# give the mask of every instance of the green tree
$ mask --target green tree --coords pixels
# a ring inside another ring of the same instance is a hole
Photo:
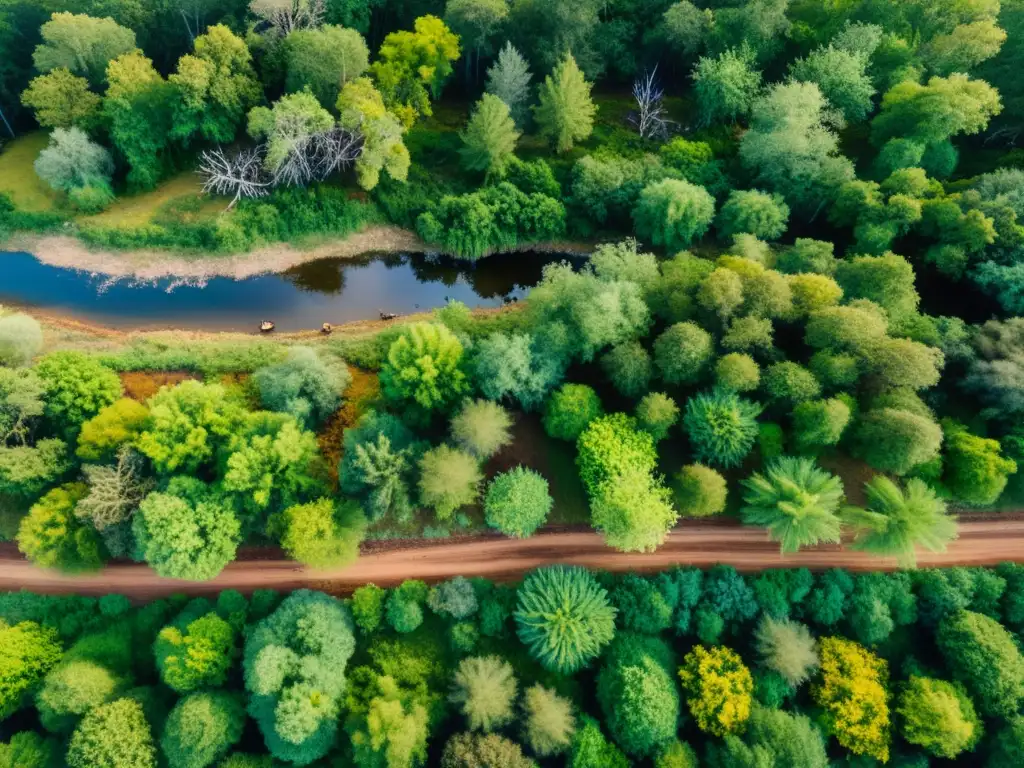
[[[487,180],[493,175],[502,173],[513,155],[516,144],[521,134],[516,129],[507,104],[498,97],[486,92],[473,108],[465,130],[461,135],[464,145],[460,151],[463,166],[471,171],[484,172]]]
[[[87,461],[99,461],[108,460],[115,456],[121,447],[137,438],[148,423],[149,411],[145,406],[130,398],[121,398],[106,406],[93,417],[84,423],[78,437],[76,455],[81,459]]]
[[[448,520],[458,508],[475,502],[479,496],[482,477],[477,459],[468,453],[445,445],[441,445],[428,450],[419,461],[420,472],[419,489],[421,502],[425,505],[433,508],[439,520]]]
[[[350,564],[357,559],[360,545],[365,535],[367,520],[359,504],[351,500],[338,503],[327,497],[309,503],[289,506],[271,520],[270,526],[278,533],[283,548],[290,557],[312,568],[335,568]]]
[[[591,387],[581,384],[568,383],[563,385],[553,393],[546,405],[543,424],[549,436],[559,439],[575,441],[592,421],[603,415],[603,410],[599,397]]]
[[[67,735],[74,729],[82,716],[95,707],[105,703],[116,696],[122,683],[110,670],[97,663],[86,660],[72,660],[59,665],[48,674],[35,698],[36,707],[40,716],[40,721],[47,730],[54,733]]]
[[[170,712],[160,740],[162,750],[171,768],[205,768],[212,765],[223,756],[241,739],[245,721],[245,710],[239,695],[222,691],[193,693],[181,699]]]
[[[261,101],[262,91],[252,66],[252,58],[246,42],[234,34],[224,23],[208,27],[205,33],[194,39],[194,53],[183,56],[178,62],[176,72],[167,77],[174,94],[171,132],[173,137],[187,143],[197,134],[205,140],[227,143],[233,141],[247,111]]]
[[[671,5],[663,14],[660,28],[670,48],[676,53],[688,58],[692,56],[700,50],[714,21],[714,17],[711,9],[700,9],[688,0],[681,0]]]
[[[875,90],[868,72],[869,56],[831,44],[816,49],[804,58],[798,59],[790,65],[790,75],[793,80],[800,82],[814,83],[831,105],[840,111],[848,123],[862,122],[872,110],[872,100]]]
[[[723,646],[708,649],[698,644],[685,657],[679,673],[687,706],[698,727],[705,732],[718,736],[742,730],[750,714],[753,690],[753,680],[748,669],[734,650]]]
[[[290,414],[311,428],[321,425],[342,404],[342,395],[351,383],[352,378],[343,360],[321,357],[310,347],[290,347],[284,360],[279,363],[258,369],[253,375],[263,406],[272,410]]]
[[[18,370],[7,367],[0,367],[0,446],[5,446],[9,443],[24,445],[30,439],[30,432],[37,418],[43,414],[45,405],[43,399],[45,390],[43,382],[33,370]]]
[[[13,735],[7,743],[0,743],[0,768],[56,768],[60,763],[62,746],[56,739],[45,739],[33,731],[21,731]]]
[[[230,398],[226,389],[218,384],[207,384],[189,380],[172,387],[163,388],[146,402],[150,412],[149,426],[136,441],[137,448],[150,459],[158,474],[191,474],[211,462],[217,453],[233,435],[241,432],[245,414],[242,408]]]
[[[895,710],[902,718],[901,731],[909,743],[921,746],[931,754],[941,758],[952,759],[964,751],[972,749],[982,735],[982,724],[975,711],[973,704],[962,687],[945,681],[912,675],[899,696]]]
[[[368,583],[353,591],[351,608],[354,622],[363,634],[374,634],[380,626],[383,619],[386,591],[372,583]]]
[[[667,179],[649,184],[643,188],[633,213],[637,234],[672,252],[680,251],[706,233],[714,217],[715,209],[715,199],[702,187],[678,179]]]
[[[271,107],[257,106],[250,110],[247,117],[247,132],[251,138],[266,140],[266,152],[263,164],[271,174],[278,174],[295,154],[308,143],[311,136],[330,130],[334,125],[334,118],[318,101],[312,93],[307,90],[281,96]]]
[[[510,430],[512,423],[511,415],[501,406],[496,403],[482,399],[476,399],[465,403],[452,420],[451,427],[452,438],[465,450],[481,460],[488,459],[512,441]]]
[[[336,105],[340,114],[339,125],[348,130],[357,130],[363,135],[363,148],[355,164],[355,168],[359,185],[366,190],[373,190],[379,182],[381,171],[386,171],[391,179],[398,181],[406,181],[411,159],[408,150],[402,141],[403,127],[398,118],[386,108],[383,98],[370,79],[363,77],[348,82],[342,88]]]
[[[401,335],[391,344],[380,373],[381,388],[385,398],[396,404],[408,408],[411,416],[427,420],[434,412],[450,409],[468,389],[468,381],[462,365],[463,346],[456,336],[445,326],[431,323],[417,323],[403,328]]]
[[[637,422],[641,429],[649,433],[656,442],[664,440],[668,435],[671,429],[679,420],[679,409],[674,400],[666,394],[659,392],[650,392],[643,396],[637,406],[636,413]]]
[[[813,216],[819,212],[842,182],[852,179],[854,174],[852,163],[838,152],[838,139],[826,124],[826,101],[815,84],[794,82],[776,84],[754,102],[751,109],[751,126],[740,141],[740,157],[744,166],[754,175],[757,182],[782,195],[796,213]]]
[[[700,117],[700,123],[705,126],[718,122],[733,122],[749,113],[754,100],[761,88],[761,73],[753,69],[754,61],[749,49],[730,49],[713,58],[704,56],[697,62],[692,74]]]
[[[712,358],[714,349],[713,340],[710,334],[694,322],[688,321],[674,324],[657,337],[654,343],[654,359],[662,378],[670,385],[694,383],[700,376]]]
[[[938,456],[942,438],[942,428],[927,416],[896,408],[884,407],[866,412],[858,417],[853,436],[853,451],[876,469],[902,475]]]
[[[554,691],[536,683],[525,691],[523,697],[524,740],[534,754],[544,757],[564,752],[570,747],[576,726],[572,702],[558,695]]]
[[[997,55],[1007,38],[1007,32],[997,26],[995,19],[983,19],[970,23],[957,25],[950,33],[936,36],[928,41],[922,52],[922,58],[930,70],[940,75],[947,75],[954,72],[968,72],[985,61]]]
[[[867,508],[848,507],[843,511],[844,519],[858,530],[852,547],[879,555],[896,557],[902,567],[913,567],[916,563],[915,551],[918,546],[933,552],[942,552],[957,535],[956,519],[946,513],[946,505],[922,479],[911,478],[903,489],[884,475],[877,475],[865,484]]]
[[[871,127],[871,140],[877,147],[894,138],[905,138],[926,145],[939,144],[958,134],[974,134],[985,129],[991,117],[999,114],[1002,108],[998,92],[984,80],[972,80],[965,74],[957,73],[945,78],[932,76],[925,85],[911,79],[900,82],[884,94],[878,115],[873,119]]]
[[[371,69],[386,106],[396,114],[407,129],[411,127],[419,116],[428,116],[432,114],[430,99],[439,99],[445,82],[453,70],[452,64],[460,57],[459,39],[438,17],[426,15],[416,18],[412,32],[406,30],[391,32],[385,38]]]
[[[0,446],[0,494],[23,500],[30,501],[57,482],[71,467],[67,444],[59,439],[40,439],[33,447],[23,445],[12,447]]]
[[[756,629],[756,647],[762,664],[780,675],[791,686],[795,688],[806,682],[817,669],[820,663],[816,641],[806,626],[788,619],[777,619],[765,614]]]
[[[577,441],[577,463],[584,486],[592,497],[600,495],[605,484],[614,481],[633,469],[646,474],[653,473],[657,459],[653,438],[647,433],[639,430],[634,419],[624,414],[619,413],[597,418],[588,425]]]
[[[651,358],[646,349],[637,341],[628,341],[614,347],[600,358],[602,368],[610,381],[619,393],[630,398],[638,397],[648,390],[652,373]]]
[[[1016,714],[1024,694],[1024,659],[1011,634],[994,619],[971,611],[960,610],[941,622],[936,637],[939,649],[955,679],[964,684],[981,713],[990,717],[1008,717]]]
[[[155,186],[165,171],[166,159],[163,153],[169,144],[173,101],[171,86],[154,67],[152,61],[136,50],[124,54],[111,61],[106,72],[108,84],[103,103],[103,116],[109,126],[109,134],[114,147],[130,168],[127,178],[131,190],[146,190]]]
[[[517,686],[511,665],[497,656],[465,658],[461,661],[454,674],[452,692],[448,699],[461,710],[471,730],[489,732],[508,724],[515,718],[514,705],[517,692]]]
[[[563,380],[564,365],[559,356],[546,354],[536,338],[523,333],[508,334],[497,332],[486,337],[474,346],[474,371],[477,387],[486,398],[496,401],[511,399],[517,402],[524,410],[533,411],[547,401],[550,390]]]
[[[214,578],[234,557],[241,538],[240,523],[233,510],[201,481],[187,477],[175,477],[164,492],[153,492],[143,500],[134,518],[132,527],[138,553],[160,576],[198,581]]]
[[[678,513],[671,503],[671,493],[650,472],[639,467],[630,467],[611,477],[591,499],[591,519],[593,524],[604,536],[607,544],[622,551],[652,552],[663,543],[668,532],[678,519]]]
[[[586,569],[569,566],[550,566],[531,572],[517,589],[517,606],[514,614],[519,638],[527,647],[531,655],[547,669],[564,674],[570,674],[585,666],[600,654],[604,646],[611,641],[615,630],[615,609],[610,605],[607,593]]]
[[[821,391],[821,385],[810,371],[798,364],[790,361],[785,361],[771,365],[767,368],[762,379],[762,386],[765,391],[775,402],[787,405],[794,405],[811,400],[819,396]]]
[[[114,165],[109,152],[101,146],[90,140],[87,134],[79,127],[57,128],[51,133],[49,145],[42,150],[33,165],[36,175],[55,190],[69,193],[83,187],[95,187],[109,191]]]
[[[509,41],[500,51],[494,63],[487,71],[486,93],[495,95],[507,105],[516,126],[523,129],[526,125],[530,116],[528,105],[531,96],[530,85],[532,78],[528,63],[514,46]]]
[[[898,318],[914,313],[917,309],[919,297],[914,287],[914,271],[909,262],[901,256],[888,252],[880,256],[859,256],[840,262],[836,271],[836,279],[848,300],[857,299],[867,299],[876,303],[888,313],[889,317]]]
[[[823,542],[836,544],[840,540],[841,522],[837,513],[843,497],[843,487],[840,478],[817,467],[812,458],[781,457],[771,462],[764,475],[756,473],[742,483],[745,487],[744,504],[741,513],[745,524],[766,526],[771,539],[779,542],[782,553],[792,553],[805,546],[812,546]]]
[[[23,621],[16,624],[0,623],[0,694],[0,718],[5,719],[17,711],[34,692],[49,672],[60,662],[63,650],[56,630],[31,621]]]
[[[715,470],[700,464],[692,464],[683,467],[676,477],[676,499],[681,513],[687,516],[702,517],[718,514],[725,509],[727,494],[727,484],[725,479]]]
[[[123,388],[117,374],[94,359],[78,352],[67,351],[52,353],[41,359],[36,367],[36,372],[44,382],[45,415],[54,427],[70,434],[76,434],[83,423],[97,414],[120,397]]]
[[[748,233],[765,240],[775,240],[785,232],[789,216],[789,208],[778,194],[773,195],[757,190],[732,190],[719,212],[716,224],[719,234],[723,238],[742,233]]]
[[[38,322],[30,316],[20,313],[14,313],[0,317],[0,364],[6,366],[19,367],[28,365],[41,350],[43,346],[42,330]]]
[[[279,509],[313,497],[326,490],[322,477],[324,470],[315,434],[303,429],[291,415],[257,412],[248,415],[239,432],[230,438],[222,453],[223,488],[243,514],[248,516],[250,526],[261,520],[269,508]]]
[[[510,536],[525,538],[533,534],[545,521],[554,504],[550,494],[547,480],[537,472],[522,466],[518,466],[509,471],[496,475],[489,485],[484,502],[485,517],[487,524]]]
[[[102,83],[109,62],[121,55],[133,51],[136,47],[135,32],[118,24],[111,17],[97,18],[83,14],[74,14],[67,12],[56,12],[40,29],[41,42],[31,56],[36,69],[43,73],[62,68],[89,79],[95,85]]]
[[[943,451],[944,455],[944,482],[955,498],[970,504],[987,505],[995,502],[1006,486],[1009,475],[1017,471],[1017,463],[1002,455],[1000,442],[974,435],[958,425],[951,425],[945,432]]]
[[[628,760],[616,746],[605,738],[600,729],[598,722],[589,716],[583,715],[580,719],[580,724],[576,731],[567,764],[568,768],[628,768],[630,764]]]
[[[493,54],[492,39],[509,15],[509,6],[502,0],[452,0],[445,4],[445,21],[459,38],[465,49],[473,49],[476,54],[476,72],[478,73],[481,54]],[[471,64],[473,57],[468,51],[466,57],[466,75],[469,80],[476,79]]]
[[[155,641],[153,649],[158,670],[164,683],[178,693],[185,694],[207,687],[218,687],[224,685],[237,653],[235,631],[230,624],[213,611],[186,622],[179,620],[161,629]],[[192,618],[183,614],[184,619]]]
[[[69,768],[157,768],[157,756],[152,734],[141,704],[134,699],[122,698],[95,708],[87,713],[71,736],[66,757]]]
[[[808,400],[798,403],[793,410],[793,434],[797,447],[802,451],[813,452],[827,446],[833,446],[838,443],[850,421],[852,416],[850,405],[844,399],[838,398]]]
[[[418,628],[423,622],[423,611],[422,606],[428,595],[428,588],[424,582],[417,580],[407,580],[390,593],[386,609],[386,615],[388,623],[395,631],[403,634],[411,632]]]
[[[413,768],[425,762],[428,731],[428,713],[424,705],[414,699],[409,701],[392,677],[384,676],[377,680],[378,694],[369,701],[365,718],[354,722],[350,727],[350,734],[354,764],[362,768],[375,768],[382,765],[397,768]]]
[[[756,361],[748,354],[732,352],[720,357],[715,364],[715,380],[718,387],[737,392],[753,391],[759,387],[761,378],[760,369]]]
[[[297,30],[289,34],[284,42],[287,61],[286,90],[293,93],[308,88],[325,108],[334,106],[344,85],[362,75],[369,68],[369,51],[363,38],[357,30],[329,24],[318,28]]]
[[[75,514],[75,507],[87,492],[87,487],[80,483],[71,483],[51,490],[34,504],[27,515],[21,521],[17,536],[19,550],[33,563],[42,567],[59,569],[70,572],[96,570],[103,566],[104,549],[94,529],[80,521]]]
[[[345,668],[355,648],[351,618],[340,601],[322,593],[300,590],[289,595],[272,614],[250,628],[246,640],[243,659],[246,689],[249,694],[248,712],[257,722],[269,752],[277,759],[306,766],[324,756],[334,745],[337,733],[338,715],[346,683]]]
[[[538,92],[538,104],[533,109],[534,118],[539,128],[540,135],[550,140],[559,153],[569,151],[575,143],[590,137],[597,108],[591,98],[591,84],[587,82],[572,55],[568,54],[545,79]]]
[[[446,744],[441,759],[441,768],[475,768],[479,766],[487,766],[491,768],[536,768],[536,763],[523,755],[521,747],[508,739],[493,733],[484,734],[462,733],[453,736]]]
[[[88,130],[98,122],[101,101],[100,96],[90,90],[89,81],[85,78],[74,75],[68,69],[61,67],[34,78],[20,97],[23,105],[32,109],[37,122],[44,128],[66,128],[77,127]]]
[[[996,734],[993,740],[990,756],[986,764],[987,768],[1008,768],[1019,763],[1024,754],[1024,717],[1017,716],[1010,719]]]
[[[626,635],[617,640],[610,650],[597,678],[597,698],[609,729],[615,740],[628,754],[639,758],[653,754],[666,742],[675,737],[680,711],[679,693],[667,666],[670,655],[666,646],[653,638]]]
[[[710,392],[702,392],[688,400],[682,424],[688,436],[697,461],[725,467],[739,466],[752,449],[758,434],[757,416],[761,413],[761,407],[728,391],[718,390]]]
[[[797,765],[807,768],[826,768],[830,765],[824,739],[818,727],[807,716],[754,705],[743,736],[727,734],[722,744],[709,743],[705,759],[710,768],[754,768],[761,765]]]

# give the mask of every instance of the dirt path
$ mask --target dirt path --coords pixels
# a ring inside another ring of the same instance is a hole
[[[355,565],[338,570],[314,571],[285,560],[243,560],[230,564],[217,578],[209,582],[193,583],[162,579],[144,565],[113,564],[99,574],[70,576],[35,568],[6,547],[0,553],[0,590],[28,589],[35,592],[98,595],[116,591],[141,601],[178,592],[197,594],[233,589],[249,592],[260,587],[287,590],[308,587],[341,594],[369,581],[387,587],[413,577],[435,582],[457,575],[486,576],[496,580],[511,580],[536,567],[557,562],[618,571],[663,569],[678,564],[708,566],[724,562],[746,572],[774,567],[845,568],[856,570],[894,570],[892,559],[873,557],[836,546],[816,547],[791,556],[780,556],[777,545],[767,540],[764,530],[727,524],[704,524],[697,522],[677,528],[658,551],[649,555],[619,553],[607,548],[598,534],[581,532],[545,533],[522,541],[488,536],[364,554]],[[919,566],[992,565],[1005,561],[1024,561],[1024,519],[962,522],[959,539],[942,555],[921,554]]]

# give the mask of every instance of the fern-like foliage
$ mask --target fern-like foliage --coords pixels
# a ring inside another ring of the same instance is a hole
[[[766,527],[772,540],[779,542],[783,553],[796,552],[802,547],[824,542],[837,543],[841,538],[841,520],[837,513],[843,497],[843,486],[839,478],[819,468],[811,458],[783,456],[773,461],[764,474],[756,473],[742,483],[746,490],[741,514],[746,524]]]

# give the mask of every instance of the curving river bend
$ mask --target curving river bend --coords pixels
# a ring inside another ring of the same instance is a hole
[[[277,274],[266,274],[240,280],[217,276],[199,284],[164,279],[147,282],[111,280],[105,276],[44,264],[26,252],[0,252],[0,304],[27,306],[115,328],[150,329],[154,328],[253,331],[262,320],[272,320],[279,330],[290,331],[319,328],[325,321],[334,324],[377,318],[380,312],[407,314],[441,307],[449,300],[458,300],[470,307],[496,307],[509,300],[520,299],[539,282],[544,265],[574,257],[533,253],[498,254],[472,264],[451,259],[417,254],[372,254],[358,258],[329,258],[310,262]]]

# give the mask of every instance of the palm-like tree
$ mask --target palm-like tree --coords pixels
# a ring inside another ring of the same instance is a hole
[[[957,521],[947,513],[946,505],[925,482],[917,478],[911,478],[903,489],[887,477],[878,475],[866,484],[867,508],[849,507],[843,510],[844,519],[857,528],[853,548],[879,555],[895,557],[901,567],[916,567],[916,546],[932,552],[944,552],[947,544],[957,538]]]
[[[745,506],[740,510],[745,524],[767,527],[772,540],[780,543],[782,553],[797,552],[801,547],[826,542],[834,543],[840,541],[841,521],[837,512],[844,495],[842,483],[839,478],[816,466],[814,459],[803,457],[780,457],[769,466],[765,474],[756,473],[742,483],[746,489],[744,496]]]

